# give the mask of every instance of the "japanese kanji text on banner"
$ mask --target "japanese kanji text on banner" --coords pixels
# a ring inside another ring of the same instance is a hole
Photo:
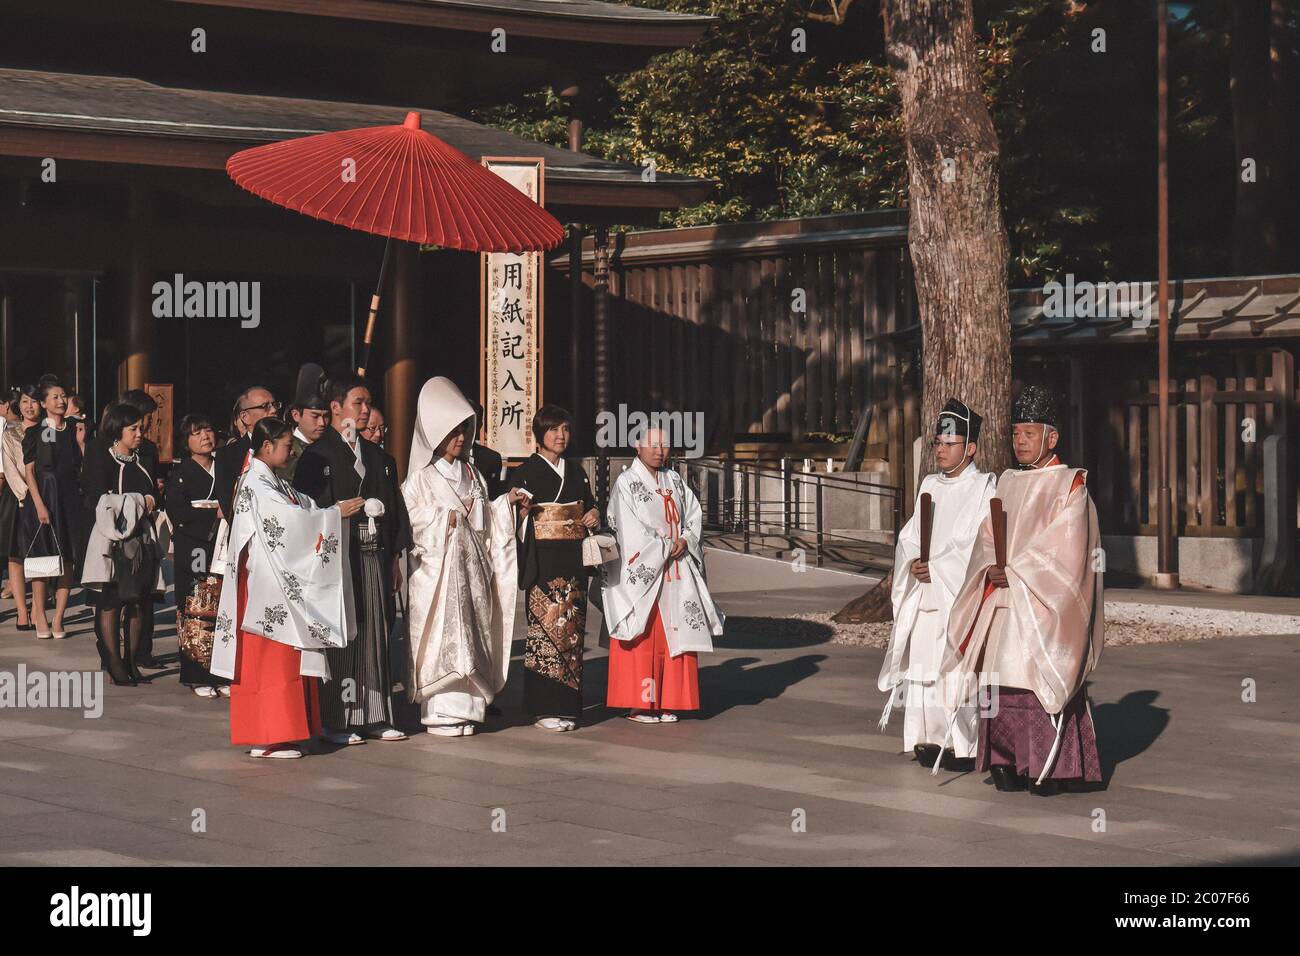
[[[485,410],[483,442],[506,458],[527,457],[535,448],[530,424],[540,402],[542,359],[542,253],[538,252],[482,254],[481,341],[484,358],[481,382]],[[540,158],[484,157],[484,165],[535,201],[543,205],[543,162]]]

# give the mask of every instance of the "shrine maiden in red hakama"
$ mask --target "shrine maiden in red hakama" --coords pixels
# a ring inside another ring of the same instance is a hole
[[[724,615],[712,599],[704,578],[701,543],[701,511],[698,500],[677,471],[645,463],[647,448],[638,448],[638,459],[618,477],[609,500],[609,522],[618,535],[619,557],[605,566],[603,607],[610,638],[610,649],[607,705],[632,709],[632,718],[648,722],[677,719],[670,712],[700,708],[696,653],[713,651],[712,637],[723,633]],[[666,459],[666,451],[659,449],[658,460]]]
[[[346,646],[354,629],[340,508],[318,508],[309,496],[295,491],[265,463],[253,457],[235,492],[227,561],[215,634],[211,673],[231,679],[231,742],[254,747],[254,756],[270,756],[267,745],[308,739],[320,731],[317,680],[330,677],[324,649]],[[288,749],[283,755],[300,755]]]

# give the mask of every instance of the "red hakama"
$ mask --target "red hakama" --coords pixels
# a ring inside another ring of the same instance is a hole
[[[317,679],[300,675],[301,655],[297,648],[240,629],[236,652],[235,675],[230,698],[231,743],[238,745],[260,746],[310,739],[321,730]],[[247,571],[241,559],[238,596],[239,623],[243,620],[247,602]]]
[[[646,631],[630,643],[611,637],[608,667],[607,705],[611,707],[656,711],[660,710],[677,711],[699,709],[698,663],[696,652],[686,652],[674,658],[670,655],[657,603],[647,623]]]

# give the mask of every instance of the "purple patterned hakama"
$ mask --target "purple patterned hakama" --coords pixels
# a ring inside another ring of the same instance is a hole
[[[990,717],[981,708],[978,730],[977,771],[986,771],[992,765],[1011,765],[1018,775],[1027,775],[1035,781],[1046,766],[1056,735],[1051,719],[1032,691],[1010,687],[997,687],[996,714]],[[1102,777],[1094,725],[1082,689],[1063,710],[1064,725],[1060,747],[1047,780],[1100,782]]]

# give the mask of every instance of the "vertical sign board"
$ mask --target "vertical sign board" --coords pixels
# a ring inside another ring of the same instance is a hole
[[[485,421],[481,423],[481,441],[506,459],[528,457],[534,449],[531,421],[540,403],[542,391],[543,265],[541,252],[487,253],[481,254],[480,311],[480,339],[483,361],[480,378],[480,395]],[[516,157],[483,157],[482,164],[537,203],[543,205],[544,161],[540,158]]]
[[[158,405],[145,436],[156,444],[159,450],[159,461],[164,463],[178,461],[173,445],[176,423],[174,419],[174,386],[170,384],[145,384],[143,389]]]

